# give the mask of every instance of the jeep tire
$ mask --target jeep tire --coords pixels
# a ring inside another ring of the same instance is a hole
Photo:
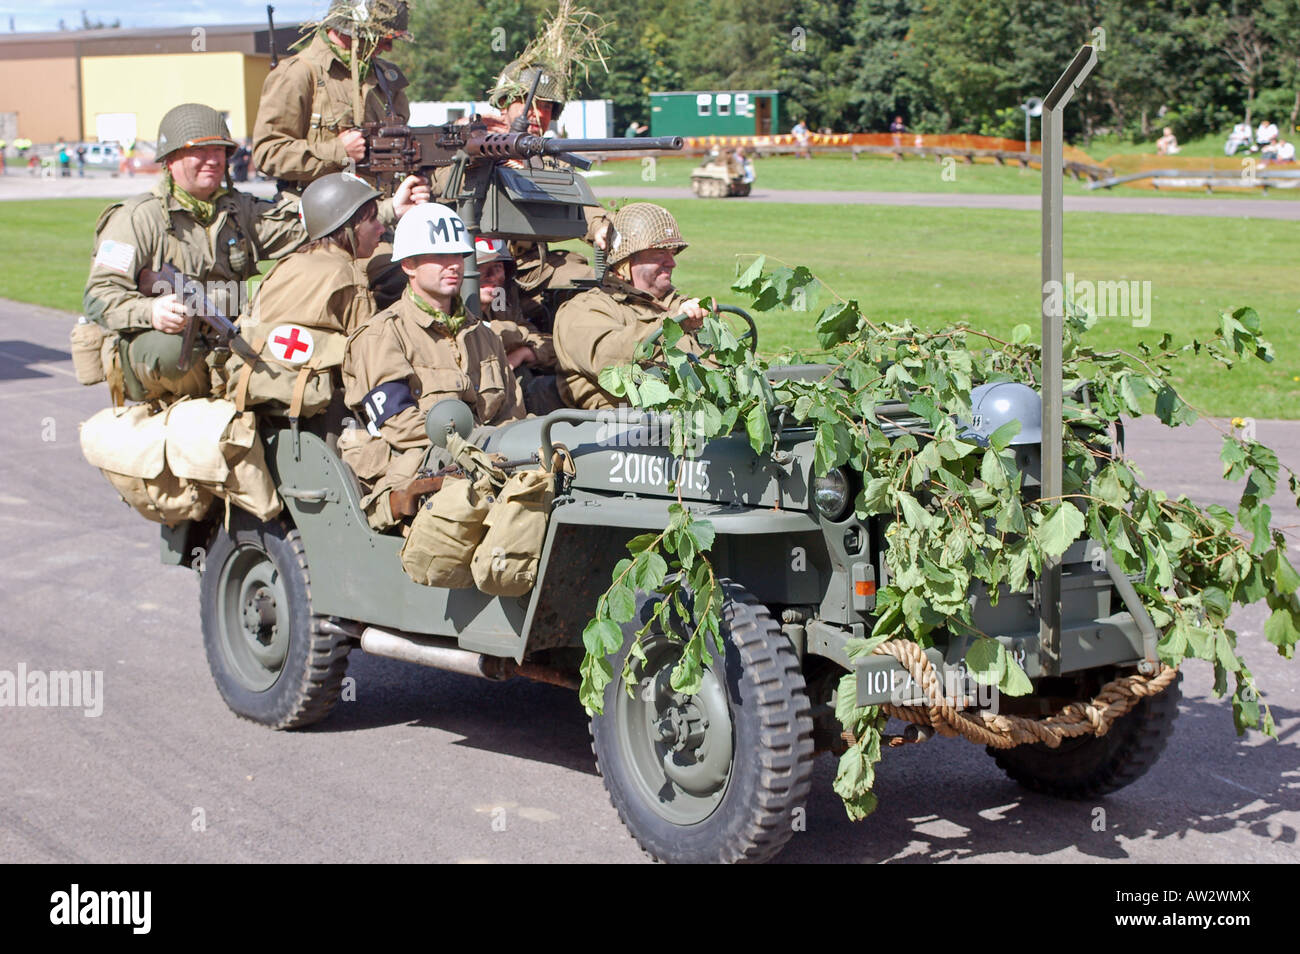
[[[681,643],[652,628],[642,644],[648,662],[633,662],[635,696],[629,699],[620,673],[636,632],[648,618],[658,594],[638,593],[635,619],[623,626],[625,646],[613,662],[616,678],[604,690],[604,714],[592,716],[591,729],[597,765],[618,814],[640,846],[657,861],[684,863],[765,861],[777,854],[797,827],[796,811],[806,806],[814,751],[810,707],[801,670],[791,644],[768,613],[744,588],[724,580],[721,633],[726,645],[725,659],[706,667],[700,692],[690,697],[673,691],[668,679],[681,653]]]
[[[1102,737],[1091,735],[1064,740],[1056,750],[1039,743],[1000,750],[989,747],[987,751],[1010,778],[1032,791],[1071,800],[1091,799],[1120,789],[1142,777],[1155,763],[1165,746],[1178,712],[1181,672],[1162,692],[1145,698],[1125,715],[1119,718]]]
[[[345,636],[321,632],[322,620],[312,615],[310,581],[305,553],[299,533],[280,520],[259,522],[240,510],[233,511],[229,530],[219,526],[203,560],[200,584],[200,602],[205,650],[212,676],[223,699],[235,714],[275,729],[299,728],[324,719],[339,698],[351,643]]]

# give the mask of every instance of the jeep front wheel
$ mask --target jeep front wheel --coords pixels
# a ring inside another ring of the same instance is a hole
[[[238,715],[276,729],[300,728],[325,718],[339,698],[351,644],[345,636],[322,632],[322,620],[312,614],[308,566],[299,533],[281,521],[258,522],[241,511],[234,512],[229,530],[219,526],[204,558],[200,583],[200,601],[205,651],[214,681],[227,706]]]
[[[656,860],[683,863],[764,861],[777,854],[796,828],[795,810],[805,806],[813,759],[812,722],[803,677],[791,644],[764,608],[740,586],[725,581],[721,627],[727,654],[706,667],[699,692],[689,696],[671,689],[670,675],[681,654],[681,643],[653,628],[641,644],[647,661],[634,661],[631,669],[635,682],[630,698],[620,677],[605,689],[603,714],[592,717],[591,729],[597,764],[617,812],[641,847]],[[637,629],[649,618],[658,595],[640,593],[634,622],[624,625],[625,646],[613,664],[619,674]]]

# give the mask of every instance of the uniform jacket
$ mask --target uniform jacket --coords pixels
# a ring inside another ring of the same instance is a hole
[[[425,413],[443,398],[459,398],[472,408],[476,424],[495,425],[525,417],[522,394],[508,364],[501,340],[485,323],[470,320],[452,337],[410,299],[410,289],[400,300],[362,325],[349,340],[343,368],[346,404],[359,409],[367,394],[381,384],[397,381],[405,382],[418,406],[407,409],[384,422],[380,433],[395,450],[426,446]]]
[[[366,122],[387,120],[388,106],[375,74],[382,69],[393,96],[393,113],[402,124],[409,119],[410,108],[404,89],[408,82],[394,64],[375,58],[362,83],[364,117],[359,121],[355,118],[351,70],[334,54],[323,35],[318,33],[300,53],[283,62],[266,76],[254,129],[253,157],[259,170],[268,176],[298,184],[299,189],[319,177],[347,169],[350,163],[337,134]]]
[[[555,352],[551,335],[542,333],[535,325],[525,319],[520,308],[517,290],[511,287],[504,311],[490,311],[484,316],[492,329],[501,339],[507,355],[516,348],[531,347],[537,355],[537,361],[530,366],[543,370],[552,370],[555,366]]]
[[[294,211],[234,190],[216,199],[214,220],[205,227],[167,191],[166,176],[150,191],[109,207],[101,217],[96,237],[95,252],[84,294],[83,309],[86,316],[112,331],[151,329],[153,288],[139,289],[139,273],[144,269],[157,270],[164,262],[176,266],[187,278],[203,282],[211,302],[233,321],[243,303],[245,279],[258,273],[258,261],[282,256],[299,245],[306,235]]]
[[[661,327],[664,318],[678,315],[687,298],[675,291],[666,299],[658,300],[609,274],[601,286],[583,292],[561,306],[556,315],[554,337],[560,395],[568,406],[589,409],[602,409],[616,407],[619,400],[598,386],[598,376],[602,368],[632,363],[637,345]],[[683,340],[683,346],[693,345],[693,339]]]
[[[349,335],[377,311],[362,262],[355,260],[349,252],[335,244],[293,254],[279,262],[258,288],[249,317],[240,323],[246,337],[251,337],[257,328],[269,330],[275,324],[289,322]]]

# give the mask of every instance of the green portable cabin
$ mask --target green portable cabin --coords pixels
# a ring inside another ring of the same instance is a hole
[[[712,91],[651,92],[650,136],[734,136],[773,135],[780,131],[781,116],[779,93],[775,90],[712,90]]]

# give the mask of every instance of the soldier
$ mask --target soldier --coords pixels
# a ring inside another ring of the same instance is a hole
[[[464,223],[454,212],[439,204],[423,204],[401,219],[396,230],[393,255],[409,282],[403,298],[362,325],[349,339],[343,367],[346,404],[361,411],[368,427],[349,429],[340,440],[341,453],[368,491],[361,503],[372,527],[385,530],[414,513],[420,496],[437,489],[440,478],[415,478],[429,455],[430,445],[424,426],[426,411],[443,398],[459,398],[471,407],[477,425],[495,425],[526,416],[520,388],[511,371],[501,340],[488,326],[465,315],[458,298],[464,267],[464,255],[473,251]]]
[[[510,247],[516,265],[515,280],[520,292],[520,303],[524,317],[539,327],[549,328],[555,303],[552,292],[566,293],[580,287],[579,283],[594,279],[595,273],[586,259],[574,252],[565,250],[550,250],[545,243],[513,242]],[[536,95],[528,119],[528,133],[541,136],[563,109],[566,94],[563,74],[517,59],[506,67],[489,93],[489,102],[500,111],[500,118],[490,117],[486,123],[492,131],[505,132],[514,120],[523,114],[526,98],[540,73]],[[589,224],[585,241],[602,251],[608,246],[609,213],[603,208],[583,207]]]
[[[300,194],[307,184],[323,175],[343,171],[365,157],[365,141],[359,126],[370,121],[408,122],[410,109],[404,89],[408,82],[396,66],[372,54],[390,50],[394,39],[409,37],[407,4],[398,0],[372,0],[369,6],[348,0],[334,0],[305,49],[270,72],[264,84],[254,131],[253,158],[260,172],[276,178],[280,190]],[[397,217],[385,203],[380,209],[381,221],[390,226]],[[353,53],[357,54],[357,85],[353,78]]]
[[[171,396],[206,396],[210,387],[207,363],[198,350],[187,372],[178,369],[188,304],[193,307],[195,298],[156,280],[162,264],[172,264],[191,280],[202,283],[209,299],[227,318],[238,314],[245,295],[245,280],[258,272],[258,261],[285,255],[301,242],[304,232],[294,212],[234,190],[229,184],[226,161],[236,146],[220,113],[205,104],[184,104],[166,112],[159,125],[157,157],[166,170],[153,190],[107,208],[96,226],[95,252],[84,294],[84,315],[119,336],[120,379],[110,376],[110,388],[136,401]]]
[[[578,295],[560,307],[556,317],[554,339],[559,369],[558,383],[561,397],[568,406],[590,409],[613,408],[618,400],[599,387],[598,376],[603,368],[633,362],[636,346],[662,327],[664,317],[687,316],[682,328],[691,333],[699,328],[706,313],[698,299],[688,299],[676,291],[671,281],[676,254],[688,247],[668,210],[650,203],[631,203],[614,214],[609,268],[601,285]],[[679,345],[698,354],[699,348],[689,336]]]
[[[525,407],[529,413],[542,415],[565,406],[560,398],[555,375],[555,353],[551,335],[542,333],[522,315],[518,290],[513,280],[514,261],[503,239],[477,238],[476,243],[476,259],[480,269],[479,290],[482,315],[503,342],[509,364],[518,378],[523,392]]]

